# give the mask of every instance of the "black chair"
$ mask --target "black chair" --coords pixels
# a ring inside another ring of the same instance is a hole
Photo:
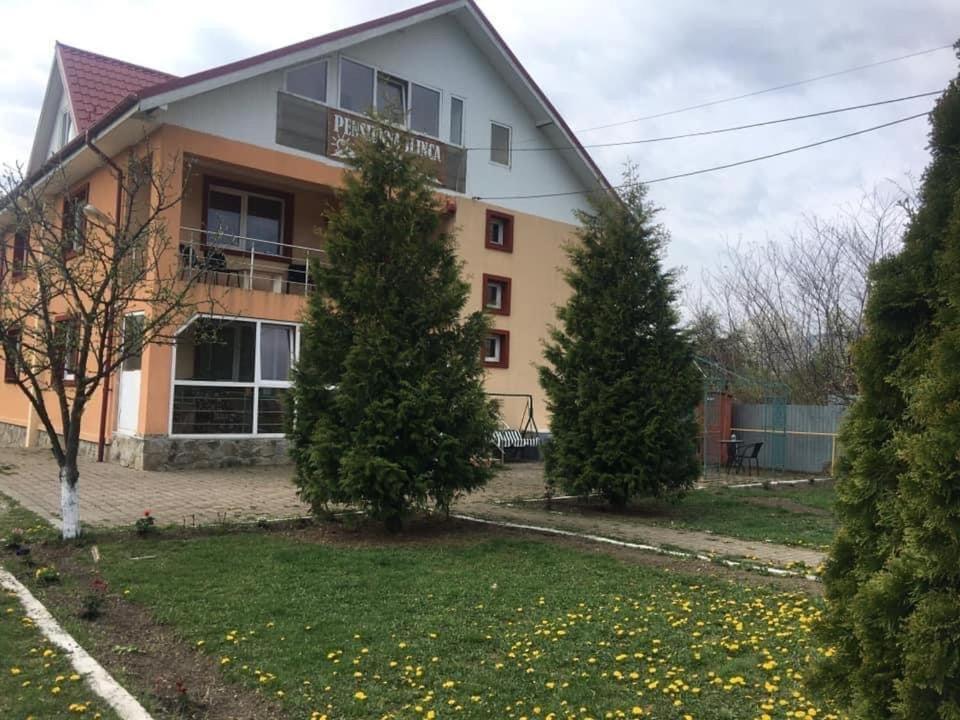
[[[204,256],[202,262],[202,269],[208,273],[221,273],[227,275],[226,283],[229,287],[231,277],[237,277],[237,287],[241,287],[241,270],[229,267],[224,253],[217,249],[204,244],[203,248]],[[214,274],[215,282],[217,276]]]
[[[309,289],[313,283],[307,284],[307,264],[292,264],[288,267],[286,281],[286,293],[291,294],[291,283],[296,287],[303,287],[303,294],[308,294]]]
[[[745,460],[747,463],[748,477],[750,474],[751,462],[756,469],[757,476],[759,476],[759,470],[758,455],[764,443],[760,442],[745,445],[738,451],[736,459],[736,472],[739,474]]]

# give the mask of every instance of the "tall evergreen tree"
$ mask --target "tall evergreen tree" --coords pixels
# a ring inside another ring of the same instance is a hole
[[[860,394],[840,436],[846,451],[837,482],[839,527],[825,572],[827,611],[821,634],[828,645],[813,681],[847,703],[854,718],[960,720],[960,79],[954,79],[932,112],[929,148],[933,159],[924,174],[919,205],[906,232],[903,251],[874,267],[866,335],[854,350]]]
[[[567,248],[571,266],[566,275],[573,296],[558,311],[559,326],[553,329],[544,356],[549,364],[540,368],[540,381],[548,397],[552,439],[545,456],[548,480],[574,493],[598,492],[617,506],[640,494],[657,496],[689,488],[697,476],[695,408],[700,390],[690,341],[679,328],[675,277],[662,269],[662,252],[669,235],[653,221],[656,210],[646,201],[646,188],[635,181],[632,170],[627,170],[626,189],[620,198],[605,195],[593,199],[593,211],[580,213],[579,242]]]
[[[462,315],[469,294],[455,251],[454,236],[444,231],[428,165],[406,151],[402,138],[381,137],[355,145],[352,165],[325,233],[329,265],[310,268],[316,285],[306,312],[300,358],[295,374],[288,426],[300,495],[317,510],[331,503],[358,504],[396,530],[406,510],[429,502],[446,510],[457,492],[480,488],[493,472],[484,461],[495,426],[495,410],[484,394],[481,346],[489,325],[481,312]]]

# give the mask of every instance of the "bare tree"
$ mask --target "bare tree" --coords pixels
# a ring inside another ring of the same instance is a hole
[[[786,238],[753,245],[727,245],[722,269],[706,273],[704,280],[710,299],[710,310],[723,328],[716,333],[748,359],[752,369],[789,385],[795,398],[810,403],[850,397],[857,393],[850,355],[851,345],[862,335],[865,309],[870,286],[867,274],[873,263],[897,249],[909,214],[910,198],[908,191],[889,183],[865,193],[859,203],[843,208],[835,218],[805,217],[796,231]]]
[[[131,153],[122,168],[105,156],[100,159],[111,168],[119,187],[113,216],[88,204],[85,196],[64,194],[68,188],[63,168],[56,168],[41,179],[25,179],[19,169],[6,169],[0,181],[0,227],[11,238],[0,259],[0,338],[9,379],[25,394],[48,438],[59,468],[63,538],[80,535],[78,454],[81,446],[81,421],[96,391],[129,359],[137,356],[151,343],[171,342],[173,329],[210,300],[197,286],[202,274],[181,272],[177,247],[166,228],[164,215],[181,201],[182,185],[178,184],[178,159],[156,164],[150,152]],[[140,320],[126,324],[120,338],[121,322],[136,311]]]

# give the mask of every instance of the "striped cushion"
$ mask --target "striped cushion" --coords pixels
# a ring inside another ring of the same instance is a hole
[[[495,445],[499,448],[514,448],[535,447],[541,444],[539,435],[535,435],[526,437],[517,430],[511,429],[502,429],[494,432],[493,438]]]

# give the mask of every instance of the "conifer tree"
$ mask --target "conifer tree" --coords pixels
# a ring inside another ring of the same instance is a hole
[[[614,505],[622,505],[635,496],[675,493],[690,487],[698,474],[694,412],[700,390],[690,342],[679,327],[675,276],[662,268],[662,252],[669,235],[653,220],[656,210],[646,201],[646,188],[637,183],[630,168],[621,198],[605,195],[593,199],[593,211],[579,213],[578,242],[567,249],[571,267],[565,276],[573,294],[557,314],[559,321],[544,352],[548,365],[540,367],[540,380],[548,398],[552,438],[545,455],[548,480],[575,494],[598,492]]]
[[[932,112],[929,148],[933,158],[924,175],[919,204],[912,216],[900,253],[877,264],[872,271],[872,292],[867,311],[867,333],[854,352],[860,395],[849,414],[840,438],[846,450],[837,482],[839,528],[825,571],[827,610],[820,634],[827,645],[813,681],[846,703],[853,718],[917,720],[921,718],[960,719],[960,151],[960,79],[953,80]]]
[[[403,138],[385,135],[354,145],[351,166],[325,234],[328,264],[310,268],[316,284],[306,312],[300,358],[295,372],[288,426],[300,495],[317,510],[335,502],[359,505],[397,530],[407,510],[430,503],[447,510],[456,493],[481,487],[493,473],[485,459],[495,425],[495,410],[484,393],[481,348],[489,323],[480,311],[463,316],[469,288],[462,278],[453,235],[441,228],[441,216],[428,165],[405,150]]]

